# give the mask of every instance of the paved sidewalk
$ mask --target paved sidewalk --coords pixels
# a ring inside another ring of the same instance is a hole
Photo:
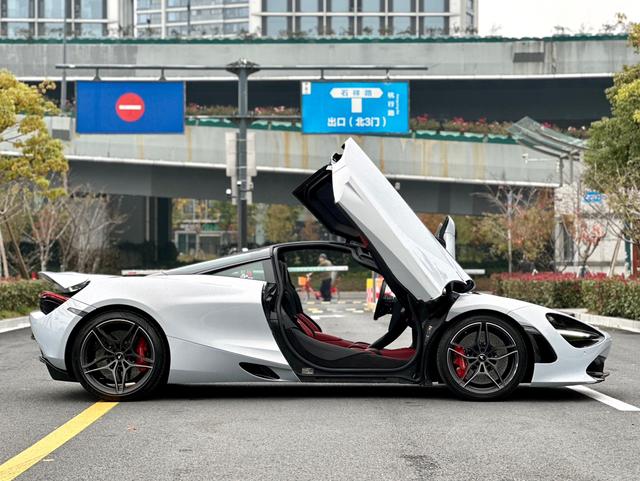
[[[29,323],[28,316],[23,316],[21,317],[5,319],[0,319],[0,333],[2,333],[24,328],[29,327]]]

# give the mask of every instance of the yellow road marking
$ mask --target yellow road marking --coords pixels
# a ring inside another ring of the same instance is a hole
[[[119,402],[97,402],[31,446],[7,461],[0,466],[0,481],[11,481],[55,450],[77,435],[116,406]]]

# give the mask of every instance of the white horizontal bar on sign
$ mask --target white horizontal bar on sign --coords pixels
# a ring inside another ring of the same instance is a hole
[[[465,273],[471,276],[472,275],[485,275],[486,271],[485,269],[464,269]]]
[[[292,267],[288,267],[288,272],[299,273],[325,272],[341,272],[348,271],[349,267],[346,265],[337,265],[335,266],[308,266]]]

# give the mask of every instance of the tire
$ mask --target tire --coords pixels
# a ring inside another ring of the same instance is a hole
[[[168,349],[158,327],[140,315],[129,311],[111,311],[100,314],[81,327],[73,342],[71,357],[72,368],[76,378],[88,392],[102,400],[113,401],[127,401],[138,400],[149,396],[161,386],[166,380],[169,364]]]
[[[437,367],[441,379],[454,394],[462,399],[480,401],[503,399],[513,392],[523,379],[528,365],[528,349],[525,339],[519,331],[508,322],[498,317],[489,315],[477,315],[455,322],[447,328],[439,342],[437,350]]]

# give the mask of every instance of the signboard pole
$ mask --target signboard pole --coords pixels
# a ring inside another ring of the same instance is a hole
[[[247,174],[247,131],[250,120],[248,105],[248,76],[260,70],[258,65],[245,59],[241,59],[228,65],[226,70],[238,76],[238,106],[237,119],[238,131],[236,141],[236,160],[237,196],[237,229],[238,233],[237,246],[239,252],[247,246],[247,230],[248,225],[247,216],[247,193],[250,189]]]

